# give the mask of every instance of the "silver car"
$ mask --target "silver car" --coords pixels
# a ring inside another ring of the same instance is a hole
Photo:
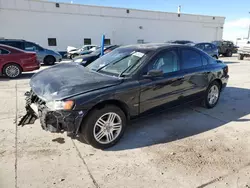
[[[62,56],[57,52],[52,50],[46,49],[35,43],[23,40],[9,39],[1,39],[0,42],[0,44],[3,44],[11,46],[27,51],[32,51],[36,52],[38,61],[47,65],[52,65],[56,62],[60,62],[62,60]]]

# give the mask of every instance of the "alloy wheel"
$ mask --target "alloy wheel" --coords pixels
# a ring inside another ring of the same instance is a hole
[[[15,65],[10,65],[6,67],[5,72],[5,73],[8,77],[13,78],[17,77],[20,73],[20,71],[19,67],[18,67]]]
[[[208,101],[210,105],[214,105],[217,101],[219,97],[219,89],[217,85],[213,85],[210,89],[208,95]]]
[[[113,112],[109,112],[111,113],[106,113],[99,118],[96,122],[93,131],[94,137],[96,141],[102,144],[108,144],[112,142],[118,137],[121,132],[122,128],[122,121],[121,117],[117,114]]]

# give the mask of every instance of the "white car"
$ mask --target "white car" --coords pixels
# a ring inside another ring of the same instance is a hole
[[[72,59],[73,58],[81,54],[81,52],[88,51],[95,51],[98,46],[96,45],[85,45],[80,48],[75,48],[71,46],[68,46],[67,49],[67,57]]]

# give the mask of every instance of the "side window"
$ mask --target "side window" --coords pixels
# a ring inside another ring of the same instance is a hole
[[[0,55],[5,55],[10,53],[10,52],[4,49],[1,49],[0,47]]]
[[[209,44],[205,44],[205,50],[212,50],[212,46]]]
[[[30,42],[25,42],[24,49],[27,51],[36,51],[37,49],[35,44]]]
[[[199,67],[203,65],[200,53],[199,53],[194,50],[190,49],[183,49],[181,50],[182,64],[182,69],[187,69]]]
[[[164,74],[165,73],[168,73],[175,72],[179,70],[180,70],[178,58],[178,55],[177,50],[169,50],[161,52],[160,52],[153,61],[153,63],[148,66],[148,70],[146,71],[155,70],[162,70]]]
[[[202,50],[204,50],[204,45],[202,44],[198,44],[197,47]]]
[[[13,41],[14,42],[6,42],[5,44],[19,49],[24,49],[22,47],[22,43],[21,42],[17,42]]]

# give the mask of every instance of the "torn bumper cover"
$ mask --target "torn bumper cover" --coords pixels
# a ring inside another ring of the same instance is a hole
[[[76,136],[78,132],[84,115],[83,111],[76,111],[72,110],[68,111],[59,110],[53,111],[49,109],[46,105],[46,102],[39,98],[35,93],[31,91],[32,92],[27,92],[25,93],[26,97],[26,113],[21,119],[18,124],[19,126],[23,126],[27,124],[34,124],[34,122],[38,119],[40,119],[40,123],[42,128],[47,131],[54,132],[52,133],[58,132],[62,132],[66,131],[68,134],[68,136]]]

